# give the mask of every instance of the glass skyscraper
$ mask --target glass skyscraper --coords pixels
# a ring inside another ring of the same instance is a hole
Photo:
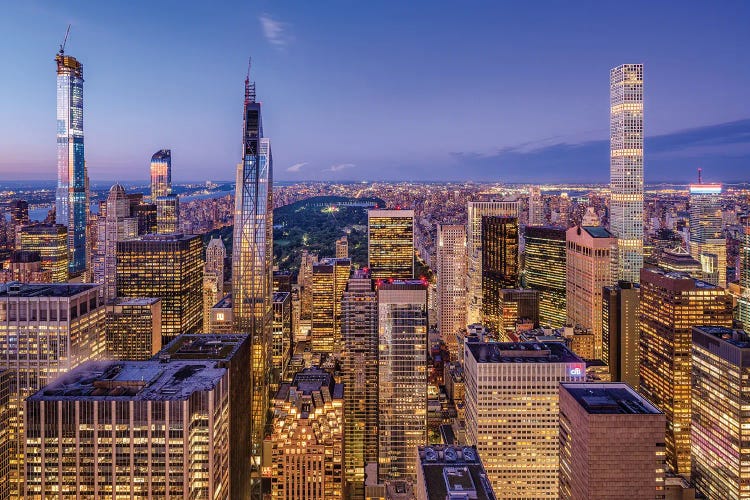
[[[79,274],[86,269],[86,235],[88,210],[87,203],[87,175],[84,154],[83,113],[83,65],[73,57],[66,55],[61,49],[55,58],[57,65],[57,158],[58,174],[56,196],[56,222],[68,227],[69,272],[74,275]]]
[[[611,215],[610,230],[617,239],[617,271],[615,279],[638,283],[640,270],[643,266],[643,191],[644,177],[643,142],[643,64],[626,64],[613,68],[610,72],[610,180],[611,191],[610,210]]]
[[[171,194],[171,150],[167,149],[162,149],[152,155],[150,166],[151,186],[151,202],[156,203],[157,198],[167,196]]]
[[[270,400],[269,390],[272,356],[272,240],[273,235],[272,220],[272,162],[270,140],[263,137],[261,113],[261,103],[256,101],[255,85],[247,77],[245,83],[243,130],[243,159],[237,168],[234,221],[232,275],[233,311],[236,331],[251,334],[251,371],[250,378],[252,397],[250,415],[253,473],[259,478],[260,461],[267,411]]]

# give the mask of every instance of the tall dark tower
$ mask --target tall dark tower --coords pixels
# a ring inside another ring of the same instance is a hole
[[[272,334],[272,212],[273,208],[272,191],[272,162],[270,140],[263,137],[261,113],[261,103],[256,101],[255,83],[249,81],[249,70],[245,83],[244,115],[243,120],[242,162],[237,166],[232,269],[233,311],[236,331],[251,334],[251,445],[254,475],[260,480],[261,455],[268,405],[270,400],[269,393],[272,358],[271,342]],[[256,486],[260,481],[252,481]]]

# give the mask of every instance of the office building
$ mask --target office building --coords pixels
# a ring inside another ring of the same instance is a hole
[[[350,279],[342,298],[342,317],[341,321],[342,343],[341,375],[344,388],[345,420],[344,434],[345,440],[345,467],[348,486],[352,498],[359,498],[364,494],[365,466],[369,463],[377,463],[378,449],[378,309],[377,294],[373,289],[372,281],[366,271],[355,271]]]
[[[737,306],[737,319],[740,324],[746,331],[750,330],[750,226],[745,226],[742,244],[740,246],[740,271],[739,275],[740,295]]]
[[[493,487],[502,498],[528,499],[557,498],[559,469],[558,412],[560,382],[584,382],[586,374],[586,363],[560,343],[505,343],[466,342],[464,366],[465,386],[466,435],[468,443],[476,446]]]
[[[312,301],[311,344],[313,351],[332,354],[341,352],[341,298],[346,288],[351,268],[351,261],[347,259],[326,258],[321,260],[318,264],[313,265],[312,280]]]
[[[251,333],[251,371],[250,375],[252,396],[250,421],[253,463],[253,496],[258,497],[260,462],[263,436],[270,397],[269,387],[272,359],[271,345],[273,313],[272,308],[273,210],[273,189],[272,160],[270,139],[264,137],[262,125],[261,104],[256,98],[255,82],[250,82],[248,73],[245,83],[245,92],[243,109],[242,160],[237,167],[234,214],[232,273],[233,315],[235,323],[235,331]]]
[[[9,370],[12,374],[7,433],[10,439],[4,442],[5,451],[10,457],[10,485],[12,498],[23,497],[22,487],[24,474],[24,421],[23,402],[25,398],[56,378],[88,360],[99,359],[105,355],[105,310],[99,298],[100,287],[95,285],[69,284],[30,284],[8,283],[0,287],[0,369]]]
[[[517,201],[469,201],[467,207],[468,216],[467,233],[467,279],[466,283],[467,289],[467,324],[482,323],[482,288],[483,272],[482,265],[483,259],[482,236],[482,224],[484,216],[511,217],[518,217],[519,209]]]
[[[427,287],[425,283],[415,280],[399,281],[378,284],[378,330],[379,334],[378,365],[378,413],[379,462],[378,473],[380,481],[403,479],[413,481],[416,476],[415,448],[427,442]]]
[[[723,289],[681,273],[668,272],[658,268],[641,270],[640,305],[640,394],[644,396],[665,414],[667,422],[665,442],[667,465],[671,472],[690,477],[691,381],[691,343],[693,326],[708,325],[732,327],[732,297]]]
[[[69,263],[68,232],[65,226],[52,224],[35,224],[21,228],[19,235],[19,250],[24,251],[37,252],[41,258],[41,270],[51,271],[53,283],[67,283],[70,267]]]
[[[658,267],[668,271],[683,272],[688,274],[695,278],[701,279],[703,275],[703,271],[700,262],[692,257],[689,252],[682,247],[678,247],[674,249],[667,249],[661,252],[657,259]]]
[[[368,265],[373,279],[412,279],[414,275],[414,210],[386,210],[370,209],[368,213]]]
[[[11,492],[18,496],[18,490],[12,490],[11,475],[14,457],[13,452],[17,449],[11,444],[15,438],[12,431],[11,424],[11,417],[14,409],[11,405],[13,398],[13,388],[12,384],[14,376],[14,372],[5,368],[0,368],[0,498],[6,499],[10,498]],[[15,487],[19,487],[16,483]]]
[[[691,184],[689,188],[690,198],[690,221],[689,243],[690,255],[701,264],[703,280],[719,286],[726,287],[727,247],[723,232],[723,224],[720,200],[721,201],[722,184]]]
[[[293,289],[292,280],[292,275],[290,271],[274,270],[272,275],[273,289],[274,293],[277,292],[283,292],[292,293]]]
[[[153,154],[150,163],[151,193],[150,199],[152,203],[156,204],[159,197],[166,197],[172,194],[171,183],[171,150],[167,149],[162,149]]]
[[[221,292],[223,295],[224,269],[224,264],[226,257],[226,248],[221,238],[212,238],[206,248],[206,260],[204,268],[206,272],[214,273],[219,277],[219,281],[221,285]]]
[[[186,235],[175,233],[145,235],[138,238],[117,242],[116,273],[116,283],[118,296],[127,298],[152,297],[161,299],[162,319],[162,343],[166,344],[181,333],[198,333],[202,327],[202,242],[200,236]]]
[[[53,283],[52,270],[42,270],[41,266],[42,262],[39,252],[31,251],[18,250],[11,253],[9,261],[8,268],[0,271],[0,280],[4,283],[12,281],[17,281],[25,283]]]
[[[665,417],[661,412],[626,384],[618,382],[606,383],[562,383],[559,390],[560,406],[559,442],[560,448],[560,482],[559,499],[564,500],[606,498],[664,499],[664,435]],[[612,451],[616,442],[616,452]]]
[[[417,500],[446,499],[496,500],[497,499],[475,446],[463,446],[439,445],[419,446],[417,450],[417,478],[414,492]]]
[[[156,213],[157,233],[166,234],[177,233],[180,229],[180,217],[179,198],[175,195],[160,197],[156,199]]]
[[[466,327],[466,266],[467,262],[466,229],[464,225],[453,225],[439,224],[437,228],[437,243],[436,254],[437,276],[437,328],[453,359],[457,359],[458,349],[456,336],[457,332]]]
[[[345,235],[336,240],[335,246],[335,254],[336,258],[342,258],[349,259],[348,239],[346,235]]]
[[[604,287],[602,301],[602,336],[603,346],[602,359],[608,366],[611,381],[624,382],[634,388],[639,387],[640,351],[640,288],[638,284],[620,281],[616,286]]]
[[[541,226],[545,224],[544,205],[540,187],[536,186],[531,186],[529,189],[528,204],[529,215],[528,216],[528,226]]]
[[[292,300],[291,293],[285,292],[274,292],[273,297],[272,368],[272,379],[273,387],[278,388],[278,384],[283,380],[287,380],[289,363],[291,357],[292,345],[292,331],[293,327],[292,318]]]
[[[345,487],[344,468],[344,397],[342,384],[335,383],[333,376],[317,367],[312,367],[297,373],[291,383],[282,384],[273,401],[273,426],[270,440],[272,444],[271,498],[282,500],[325,500],[342,499]]]
[[[566,304],[568,323],[581,326],[591,331],[595,338],[595,358],[600,359],[603,351],[602,330],[602,299],[603,287],[613,285],[611,252],[616,242],[615,238],[605,228],[598,226],[576,226],[568,229],[566,233]]]
[[[743,499],[750,498],[750,472],[745,465],[750,459],[750,453],[744,445],[750,428],[750,416],[744,404],[750,391],[750,339],[745,332],[723,327],[706,326],[692,328],[692,387],[691,446],[692,478],[697,490],[708,498]]]
[[[313,266],[318,263],[318,255],[309,253],[306,249],[302,249],[301,256],[300,269],[298,275],[298,284],[300,288],[300,314],[301,322],[310,323],[312,311],[312,282]]]
[[[643,122],[643,64],[626,64],[613,68],[610,72],[610,229],[616,239],[616,274],[613,279],[638,283],[640,270],[643,266],[643,187],[644,183]]]
[[[211,332],[210,327],[210,312],[214,305],[221,300],[224,295],[221,291],[222,289],[219,276],[215,273],[206,271],[204,265],[204,270],[202,282],[202,331],[207,333]]]
[[[524,270],[525,286],[539,291],[539,320],[540,324],[558,328],[566,324],[567,320],[566,311],[566,231],[560,228],[550,227],[536,227],[528,226],[524,229],[525,249]]]
[[[249,498],[249,436],[247,418],[250,395],[246,371],[249,364],[249,348],[247,335],[181,335],[153,358],[145,361],[97,361],[87,363],[52,382],[27,399],[26,459],[28,463],[26,498],[60,497],[111,498],[122,496],[145,498]]]
[[[10,214],[10,222],[13,227],[17,227],[29,224],[30,223],[29,214],[29,206],[26,200],[19,199],[11,201],[9,208]]]
[[[130,201],[122,185],[116,184],[111,187],[107,198],[104,212],[97,220],[97,243],[93,258],[93,270],[94,282],[103,284],[105,300],[113,300],[116,296],[116,250],[118,241],[138,237],[138,219],[131,216]]]
[[[498,335],[502,340],[506,341],[510,340],[510,334],[516,331],[518,327],[524,324],[531,328],[539,327],[539,291],[531,289],[503,289],[499,291],[497,299],[497,318],[493,318],[493,321],[487,323]]]
[[[138,234],[141,235],[156,233],[157,231],[157,209],[155,203],[137,203],[135,204],[131,203],[131,214],[138,219]]]
[[[123,360],[145,360],[150,358],[160,351],[162,347],[162,326],[161,299],[144,297],[142,298],[117,298],[106,304],[106,350],[108,359]]]
[[[235,325],[233,311],[233,305],[232,294],[227,294],[210,309],[209,332],[218,334],[221,333],[230,333],[234,332]]]
[[[83,65],[75,58],[65,54],[62,47],[55,58],[57,69],[57,183],[55,208],[56,222],[66,227],[68,232],[69,274],[76,276],[85,270],[87,260],[86,251],[86,235],[88,212],[88,180],[84,150],[83,115]]]
[[[519,244],[518,219],[514,217],[484,216],[482,222],[482,322],[492,330],[500,331],[502,327],[501,313],[501,290],[506,289],[512,289],[518,287],[519,277]]]

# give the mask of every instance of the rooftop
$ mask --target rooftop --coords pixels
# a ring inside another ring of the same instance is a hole
[[[231,309],[232,307],[232,293],[225,295],[221,300],[212,307],[214,309]]]
[[[107,305],[124,306],[146,306],[154,304],[160,301],[160,298],[152,297],[118,297]]]
[[[693,326],[694,329],[721,340],[735,347],[742,349],[750,349],[750,335],[742,330],[735,330],[727,327],[719,326]]]
[[[452,500],[474,499],[479,500],[493,500],[497,498],[488,479],[475,446],[430,445],[418,447],[419,462],[422,470],[426,489],[429,498]]]
[[[156,356],[161,359],[180,360],[203,360],[226,361],[232,358],[249,336],[242,334],[184,334],[177,337],[164,347]]]
[[[583,363],[582,359],[569,350],[563,343],[557,342],[544,343],[540,342],[470,342],[465,345],[478,363]]]
[[[566,391],[590,414],[657,414],[662,413],[626,384],[621,382],[611,383],[562,383],[561,388]]]
[[[693,282],[695,287],[696,288],[709,290],[710,289],[720,289],[718,286],[695,278],[689,275],[688,273],[679,271],[672,271],[658,267],[650,267],[646,268],[642,268],[640,272],[648,272],[665,277],[671,280],[678,281]]]
[[[582,226],[582,229],[586,231],[590,235],[594,238],[609,238],[614,237],[608,230],[601,226]]]
[[[182,233],[152,233],[150,234],[146,234],[136,239],[130,241],[158,242],[164,242],[187,241],[199,237],[195,235],[190,235]]]
[[[277,303],[282,302],[283,302],[292,294],[288,292],[274,292],[273,295],[273,302]]]
[[[0,297],[71,297],[96,288],[100,285],[92,284],[72,284],[68,283],[52,284],[45,283],[35,284],[25,284],[18,282],[11,282],[0,285]]]

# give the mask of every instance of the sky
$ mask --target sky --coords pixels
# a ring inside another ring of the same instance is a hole
[[[701,166],[706,180],[725,181],[750,180],[750,29],[750,1],[464,1],[229,1],[43,2],[34,0],[4,4],[0,18],[0,75],[0,180],[55,179],[55,56],[68,24],[72,25],[65,52],[84,63],[84,122],[86,157],[91,181],[134,181],[148,179],[148,160],[157,149],[172,148],[174,182],[232,180],[241,152],[243,84],[250,56],[263,116],[265,135],[271,138],[275,180],[434,180],[528,182],[608,182],[609,68],[638,61],[645,64],[645,181],[692,181]]]

